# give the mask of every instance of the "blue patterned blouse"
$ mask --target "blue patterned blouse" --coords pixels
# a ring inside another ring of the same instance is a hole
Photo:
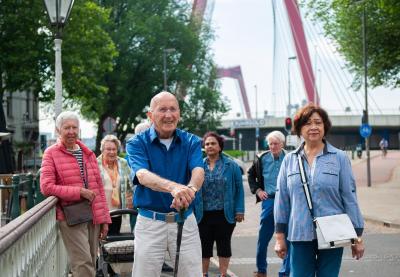
[[[224,164],[221,158],[217,161],[212,171],[209,168],[209,161],[206,157],[206,163],[204,163],[205,177],[204,183],[202,188],[202,194],[204,206],[204,211],[208,211],[223,210],[224,208],[224,174],[223,176],[224,170]]]

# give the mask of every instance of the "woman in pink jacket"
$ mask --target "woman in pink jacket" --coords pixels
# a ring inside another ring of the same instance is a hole
[[[46,149],[43,158],[42,163],[40,184],[42,193],[47,196],[55,196],[59,199],[56,209],[56,216],[63,240],[68,253],[72,274],[75,277],[84,277],[95,276],[95,268],[98,243],[98,239],[106,237],[108,230],[108,225],[111,221],[98,166],[95,154],[81,142],[78,140],[79,128],[79,118],[75,113],[66,111],[60,114],[56,120],[56,130],[59,135],[57,143]],[[92,220],[86,222],[73,225],[67,223],[64,212],[65,206],[83,201],[89,201],[90,205],[88,209],[90,216],[90,209],[91,211]]]

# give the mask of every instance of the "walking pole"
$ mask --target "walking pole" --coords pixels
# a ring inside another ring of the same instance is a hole
[[[174,272],[173,277],[177,277],[178,271],[179,260],[181,241],[182,243],[182,236],[184,221],[184,216],[185,208],[182,208],[179,212],[179,216],[177,222],[177,237],[176,254],[175,261]]]

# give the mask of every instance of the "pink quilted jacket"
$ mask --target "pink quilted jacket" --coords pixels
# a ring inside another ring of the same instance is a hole
[[[58,142],[45,150],[43,157],[41,170],[40,185],[42,193],[46,196],[55,196],[59,198],[56,210],[56,216],[57,220],[65,220],[61,206],[81,200],[80,194],[80,190],[84,185],[81,178],[79,166],[76,159],[71,153],[67,151],[64,145],[59,140]],[[83,153],[84,166],[87,168],[88,188],[96,193],[96,197],[92,203],[93,220],[93,224],[111,223],[108,207],[106,201],[104,190],[95,154],[81,142],[77,141]]]

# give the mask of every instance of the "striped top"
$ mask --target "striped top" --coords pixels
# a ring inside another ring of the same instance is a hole
[[[85,177],[84,171],[83,158],[83,154],[82,150],[78,145],[79,149],[75,150],[68,150],[76,159],[78,163],[80,170],[80,174],[85,186],[86,187],[87,187]]]

